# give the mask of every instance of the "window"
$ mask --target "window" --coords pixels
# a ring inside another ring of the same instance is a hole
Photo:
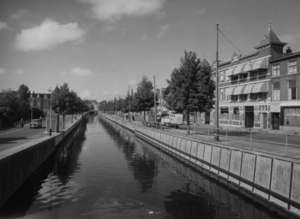
[[[229,112],[228,107],[221,107],[221,114],[228,114]]]
[[[239,120],[239,108],[238,107],[234,107],[233,110],[233,117],[232,115],[233,120]]]
[[[251,101],[252,100],[256,100],[258,98],[258,94],[256,93],[251,93],[250,96]]]
[[[226,81],[225,80],[225,75],[223,71],[220,76],[221,83],[222,82]]]
[[[290,61],[292,62],[288,62],[288,74],[297,73],[297,61]]]
[[[237,101],[238,99],[238,95],[232,95],[231,98],[232,101]]]
[[[258,98],[261,99],[267,99],[267,93],[258,93]]]
[[[289,86],[288,91],[288,100],[296,100],[296,81],[294,80],[292,81],[288,81]]]
[[[240,96],[240,100],[247,100],[247,94],[243,94],[241,95]]]
[[[278,63],[277,65],[273,65],[272,68],[272,75],[275,76],[279,76],[280,74],[280,66]]]
[[[280,83],[278,82],[276,83],[274,83],[273,86],[273,101],[279,101],[280,99]]]

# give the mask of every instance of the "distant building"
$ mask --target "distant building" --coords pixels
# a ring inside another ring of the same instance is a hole
[[[32,92],[30,95],[29,102],[30,100],[30,106],[34,108],[36,108],[42,110],[46,113],[49,112],[50,108],[51,98],[51,94],[49,93],[38,93]]]
[[[289,101],[292,108],[283,112],[279,110],[285,110],[286,103],[278,102],[278,95],[280,95],[282,101],[284,100],[288,101],[287,92],[291,92],[291,97],[299,100],[299,90],[298,96],[294,97],[295,89],[288,90],[288,86],[295,86],[293,82],[289,84],[291,77],[297,78],[299,85],[299,74],[294,68],[297,63],[297,55],[285,54],[282,48],[287,44],[280,41],[270,26],[267,33],[259,44],[254,47],[256,51],[250,54],[244,55],[233,53],[231,59],[219,62],[218,76],[219,82],[219,122],[220,126],[241,128],[268,129],[279,129],[277,122],[278,119],[282,125],[287,123],[278,115],[295,115],[293,110],[296,106],[296,100]],[[287,74],[285,69],[281,65],[287,65],[286,69],[293,68],[293,76]],[[216,61],[212,64],[213,76],[215,80],[216,75]],[[214,110],[210,114],[210,123],[214,124]],[[281,68],[279,73],[276,72],[279,64]],[[278,87],[277,81],[281,81],[281,86]],[[272,70],[279,75],[273,76]],[[271,94],[274,90],[274,95]]]

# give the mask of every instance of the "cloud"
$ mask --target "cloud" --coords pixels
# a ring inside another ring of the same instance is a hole
[[[22,10],[18,10],[15,14],[11,15],[11,18],[15,20],[19,19],[19,18],[28,13],[28,11],[24,9],[20,9]]]
[[[102,94],[107,95],[111,92],[107,91],[103,91],[105,92]]]
[[[285,42],[293,44],[298,43],[300,39],[300,32],[296,33],[288,33],[281,36],[280,39],[283,42]]]
[[[205,13],[207,9],[206,8],[202,8],[202,9],[196,11],[197,14],[201,15]]]
[[[19,75],[23,75],[25,73],[23,69],[17,69],[14,73]]]
[[[80,96],[80,97],[84,99],[90,96],[91,96],[91,91],[87,90],[86,90],[82,92]]]
[[[120,93],[117,91],[113,93],[115,94],[113,95],[116,95]]]
[[[78,77],[84,77],[89,76],[94,74],[94,73],[87,69],[82,69],[78,67],[75,67],[77,68],[73,68],[70,72],[70,76],[71,75]]]
[[[4,68],[0,68],[0,75],[2,75],[6,73],[6,70]]]
[[[46,19],[41,25],[30,29],[23,29],[20,34],[17,35],[15,43],[17,49],[22,50],[20,51],[43,50],[50,49],[57,45],[62,44],[69,41],[74,41],[79,39],[83,37],[85,33],[85,31],[79,28],[77,23],[60,24],[50,19]]]
[[[8,28],[8,26],[6,22],[1,22],[0,20],[0,30],[7,28]]]
[[[157,34],[157,38],[159,38],[163,37],[168,30],[169,29],[169,25],[167,24],[165,25],[163,25],[159,27],[160,31],[158,35]]]
[[[126,16],[142,16],[158,12],[163,6],[163,4],[165,0],[80,0],[81,2],[86,3],[92,5],[92,11],[98,19],[103,20],[119,20],[121,17]]]
[[[132,85],[137,84],[137,81],[135,80],[130,80],[129,83],[130,84]]]

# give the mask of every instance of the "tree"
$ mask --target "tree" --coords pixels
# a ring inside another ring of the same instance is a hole
[[[214,91],[215,87],[214,82],[211,78],[211,69],[206,66],[202,66],[200,59],[198,59],[195,52],[186,52],[185,50],[184,56],[181,60],[180,67],[174,69],[171,75],[171,79],[167,81],[169,85],[171,94],[168,95],[167,100],[168,104],[177,112],[182,112],[186,113],[187,122],[188,130],[188,134],[190,129],[189,116],[190,112],[198,111],[202,112],[211,109],[213,105]]]
[[[137,84],[137,91],[135,97],[136,108],[140,111],[143,111],[144,113],[144,120],[145,118],[145,111],[149,111],[152,106],[153,108],[154,104],[154,98],[153,87],[152,82],[146,77],[148,76],[143,76],[141,81]]]

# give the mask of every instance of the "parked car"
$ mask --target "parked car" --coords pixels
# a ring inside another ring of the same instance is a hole
[[[42,120],[40,119],[34,119],[30,122],[29,127],[30,128],[38,128],[42,127]]]

